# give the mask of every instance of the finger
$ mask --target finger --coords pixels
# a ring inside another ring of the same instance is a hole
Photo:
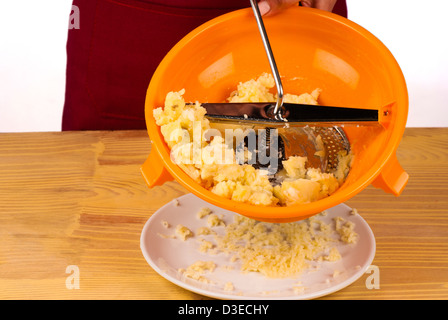
[[[308,7],[312,7],[314,6],[314,2],[316,1],[312,0],[303,0],[301,1],[300,2],[301,6]]]
[[[260,1],[258,4],[259,10],[261,15],[265,15],[269,13],[271,9],[270,5],[268,1]]]
[[[327,11],[332,11],[335,5],[337,0],[316,0],[315,3],[315,8]]]
[[[289,7],[298,3],[298,1],[296,0],[261,0],[259,3],[260,13],[263,15],[272,15],[277,13],[284,9],[288,8]]]
[[[310,7],[319,9],[327,11],[332,11],[337,1],[338,0],[302,0],[301,2],[302,6],[306,7]]]

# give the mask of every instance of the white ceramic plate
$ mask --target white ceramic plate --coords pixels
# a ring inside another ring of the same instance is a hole
[[[201,208],[208,207],[215,213],[223,216],[223,220],[227,223],[232,222],[234,213],[214,206],[191,194],[187,194],[165,205],[152,215],[145,225],[141,235],[141,250],[149,265],[164,278],[179,286],[196,293],[218,299],[249,300],[258,300],[277,299],[284,300],[317,298],[337,291],[351,284],[363,275],[373,260],[375,253],[375,238],[369,226],[361,216],[351,214],[351,208],[342,204],[328,210],[328,214],[318,218],[329,224],[334,217],[341,217],[355,224],[355,231],[358,235],[358,240],[356,244],[338,244],[337,247],[343,259],[333,262],[326,261],[318,263],[318,268],[311,268],[293,278],[268,278],[256,272],[243,273],[236,268],[232,270],[225,267],[232,264],[230,257],[222,253],[211,255],[207,253],[202,253],[198,250],[200,243],[195,236],[184,241],[168,237],[175,234],[175,228],[179,223],[194,231],[201,227],[206,226],[206,219],[198,219],[196,215]],[[206,275],[211,283],[205,283],[183,276],[179,269],[184,269],[199,260],[206,261],[213,261],[217,267],[213,272]],[[225,284],[230,281],[235,289],[231,291],[225,290]],[[224,234],[224,227],[214,227],[217,233]],[[304,289],[299,292],[293,290],[297,283]],[[170,224],[169,228],[163,225],[164,220]]]

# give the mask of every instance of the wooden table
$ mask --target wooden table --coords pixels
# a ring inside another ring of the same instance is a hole
[[[150,141],[145,131],[117,131],[106,132],[2,133],[0,139],[0,299],[201,299],[205,298],[174,285],[157,274],[145,261],[139,248],[139,238],[143,226],[152,213],[171,200],[186,193],[185,189],[174,181],[151,190],[147,188],[138,169],[150,152]],[[380,289],[367,289],[366,284],[369,274],[364,275],[350,286],[322,299],[448,299],[448,128],[408,128],[397,153],[400,162],[411,178],[402,196],[394,197],[370,186],[346,204],[357,209],[370,225],[376,237],[377,251],[373,263],[380,272]],[[77,272],[69,266],[77,266],[79,273],[79,290],[70,279]]]

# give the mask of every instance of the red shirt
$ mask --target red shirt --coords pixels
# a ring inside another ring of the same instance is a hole
[[[144,107],[146,91],[153,73],[167,52],[187,33],[210,19],[231,11],[250,6],[249,0],[228,0],[222,1],[200,0],[74,0],[73,4],[79,8],[80,18],[79,29],[69,29],[67,51],[66,92],[62,123],[62,130],[100,130],[145,129]],[[338,0],[333,12],[347,17],[347,10],[345,0]]]

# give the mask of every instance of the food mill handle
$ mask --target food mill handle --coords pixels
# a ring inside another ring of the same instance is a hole
[[[259,9],[258,5],[256,0],[250,0],[251,4],[257,23],[263,43],[270,65],[273,74],[278,95],[277,96],[277,101],[273,113],[277,120],[284,120],[282,115],[283,95],[284,95],[282,83],[270,44]]]

